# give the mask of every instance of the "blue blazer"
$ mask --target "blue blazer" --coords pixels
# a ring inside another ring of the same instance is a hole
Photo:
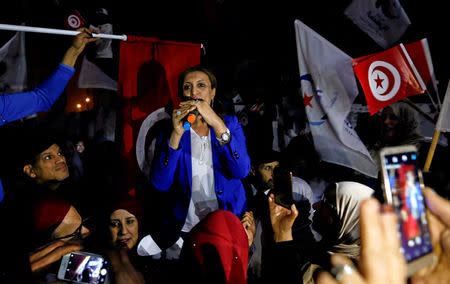
[[[224,121],[231,134],[231,141],[225,145],[220,146],[216,138],[216,134],[213,128],[211,128],[211,142],[215,187],[219,208],[230,211],[239,217],[246,211],[247,207],[245,192],[241,179],[245,178],[248,174],[250,170],[250,159],[247,152],[245,137],[241,126],[236,116],[231,116],[225,115]],[[168,136],[161,136],[158,138],[152,172],[151,180],[156,190],[161,192],[172,191],[173,200],[167,204],[170,208],[169,211],[173,214],[172,218],[165,218],[173,221],[165,221],[166,226],[175,226],[179,237],[187,215],[191,196],[192,175],[191,146],[190,134],[187,130],[181,138],[179,148],[175,150],[169,146],[169,140]],[[177,237],[173,236],[176,242]],[[174,222],[178,224],[169,224]]]

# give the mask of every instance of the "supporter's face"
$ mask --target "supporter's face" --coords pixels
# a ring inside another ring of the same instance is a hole
[[[261,183],[265,189],[273,189],[274,185],[273,180],[273,175],[275,167],[279,166],[279,161],[274,161],[274,162],[259,164],[258,171],[261,177]]]
[[[66,241],[75,238],[83,238],[87,237],[90,233],[89,229],[83,226],[81,217],[75,208],[72,205],[63,220],[60,224],[54,231],[52,235],[53,238],[61,238],[65,236],[71,236],[61,240]]]
[[[395,133],[395,130],[399,122],[398,118],[396,116],[392,110],[391,108],[387,107],[384,111],[383,109],[382,117],[384,129],[384,135],[387,137],[393,137]]]
[[[186,75],[183,82],[183,96],[188,97],[194,99],[201,99],[205,101],[210,104],[214,97],[216,89],[212,89],[210,80],[207,74],[203,72],[199,71],[195,71]]]
[[[109,228],[113,245],[116,247],[126,247],[131,250],[137,243],[138,239],[138,222],[137,218],[126,210],[122,209],[118,209],[110,215],[110,221]]]
[[[66,160],[60,148],[57,144],[54,144],[46,150],[39,154],[37,160],[28,174],[31,178],[35,179],[37,183],[43,183],[51,181],[62,181],[66,179],[69,175],[68,166],[67,168]]]
[[[321,235],[324,239],[333,240],[337,238],[338,230],[339,223],[338,218],[334,210],[330,207],[322,200],[321,200],[314,204],[313,203],[313,208],[315,211],[313,217],[312,227]]]
[[[79,153],[83,153],[83,152],[85,149],[84,142],[82,141],[78,141],[76,145],[76,149]]]

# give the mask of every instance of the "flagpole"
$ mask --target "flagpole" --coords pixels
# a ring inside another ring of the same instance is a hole
[[[45,33],[49,34],[68,35],[75,36],[82,32],[79,31],[68,30],[58,29],[46,28],[26,26],[17,25],[1,24],[0,25],[0,30],[20,31],[25,32]],[[126,35],[116,35],[96,33],[92,33],[92,37],[98,38],[109,39],[119,39],[124,41],[128,40]]]
[[[440,130],[435,129],[432,140],[427,156],[426,161],[424,167],[424,172],[428,172],[430,168],[431,164],[435,151],[439,139],[440,131]]]

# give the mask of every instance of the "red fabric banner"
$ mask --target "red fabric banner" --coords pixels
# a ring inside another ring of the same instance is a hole
[[[187,68],[200,64],[201,48],[200,44],[165,41],[156,38],[127,36],[127,41],[120,42],[120,50],[118,84],[118,94],[122,101],[122,120],[119,124],[118,140],[121,141],[121,154],[127,164],[129,191],[135,189],[135,181],[138,168],[136,156],[136,140],[143,121],[155,111],[167,105],[171,101],[175,106],[179,103],[177,83],[178,76]]]
[[[352,60],[353,65],[353,69],[360,82],[364,92],[369,110],[371,116],[381,109],[395,102],[410,96],[423,93],[425,89],[417,72],[402,44],[382,52],[358,58]]]
[[[412,60],[428,90],[433,90],[437,94],[438,93],[437,84],[435,79],[434,70],[432,62],[431,55],[428,44],[427,40],[426,38],[421,40],[406,44],[404,46]]]

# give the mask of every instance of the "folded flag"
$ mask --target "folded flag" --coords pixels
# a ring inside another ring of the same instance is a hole
[[[386,0],[382,1],[378,0],[353,0],[351,4],[346,9],[344,13],[350,20],[369,36],[379,45],[384,48],[390,47],[398,41],[411,23],[403,8],[398,0]]]

